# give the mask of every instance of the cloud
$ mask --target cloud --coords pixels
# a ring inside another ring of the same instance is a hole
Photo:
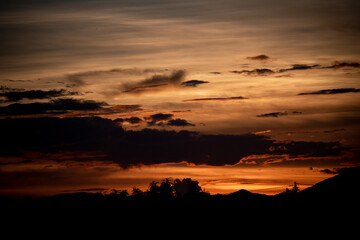
[[[274,71],[270,69],[265,68],[263,69],[246,70],[239,71],[233,70],[235,71],[231,71],[232,73],[241,74],[245,74],[249,76],[267,76],[275,73]]]
[[[83,111],[94,110],[98,110],[107,105],[107,103],[103,102],[99,102],[91,100],[65,99],[56,99],[45,103],[35,102],[37,103],[21,104],[17,103],[8,105],[9,106],[0,107],[0,116],[17,116],[24,115],[43,114],[47,113],[52,114],[56,114],[65,113],[70,110],[78,110]]]
[[[246,59],[251,60],[260,61],[264,62],[269,60],[272,59],[268,56],[264,54],[260,54],[262,55],[259,55],[251,57],[247,57]]]
[[[328,66],[322,68],[338,69],[343,68],[360,68],[360,63],[358,62],[341,62],[335,61],[333,64]]]
[[[0,117],[11,117],[18,116],[39,115],[54,116],[69,117],[76,117],[109,115],[119,113],[129,113],[143,110],[140,105],[115,105],[109,106],[106,102],[102,102],[93,100],[66,98],[59,98],[57,99],[53,99],[48,102],[19,103],[15,103],[5,106],[0,106]],[[29,91],[16,91],[21,94],[15,98],[17,99],[21,97],[38,98],[49,98],[57,96],[61,94],[70,95],[77,95],[77,92],[71,92],[61,89],[63,90],[37,91],[39,90]],[[128,121],[136,121],[134,118]]]
[[[289,114],[286,112],[271,112],[273,113],[268,113],[257,115],[257,117],[275,117],[287,115]]]
[[[339,129],[336,129],[323,131],[323,133],[332,133],[341,131],[345,131],[345,129],[343,128]]]
[[[272,132],[272,130],[263,130],[265,131],[260,131],[254,132],[252,133],[257,135],[258,134],[267,134]]]
[[[324,170],[319,170],[319,172],[327,174],[335,174],[339,173],[336,169],[332,170],[328,169],[322,169]]]
[[[188,122],[187,120],[183,119],[172,119],[174,115],[173,114],[169,114],[159,113],[158,114],[154,114],[148,117],[145,117],[145,118],[148,122],[148,126],[159,126],[163,127],[168,126],[176,126],[180,127],[191,126],[195,126],[195,125]]]
[[[19,101],[23,99],[50,99],[50,98],[66,96],[71,95],[77,95],[80,93],[76,92],[71,92],[64,89],[56,90],[50,90],[46,91],[42,90],[37,90],[19,91],[15,91],[10,89],[10,91],[4,91],[0,93],[0,97],[4,97],[5,98],[4,102],[12,102]]]
[[[78,72],[70,74],[66,74],[65,76],[69,87],[74,87],[87,85],[85,78],[104,76],[118,74],[135,75],[140,75],[148,73],[157,72],[161,72],[165,70],[146,69],[142,69],[132,68],[127,69],[117,68],[112,68],[114,69],[102,70],[98,70],[88,71]]]
[[[124,118],[126,119],[120,118],[118,118],[114,120],[114,122],[119,123],[128,122],[132,124],[138,124],[142,122],[143,120],[137,117],[132,117],[128,118]]]
[[[332,64],[324,67],[318,64],[309,65],[307,64],[293,64],[292,67],[288,68],[284,68],[277,71],[266,68],[261,69],[245,70],[238,71],[238,70],[231,71],[232,73],[241,74],[245,74],[249,76],[266,76],[271,75],[277,73],[282,73],[290,71],[299,70],[323,69],[329,69],[350,68],[360,68],[360,63],[358,62],[337,62],[337,61]],[[254,60],[265,61],[261,59],[265,59],[269,56],[263,55],[258,55],[260,56],[248,57],[247,58],[247,59]],[[283,75],[281,76],[275,76],[278,77],[288,77],[291,75]]]
[[[350,68],[360,68],[360,63],[356,62],[334,62],[333,64],[328,66],[324,67],[318,64],[309,65],[305,64],[293,64],[292,67],[288,68],[284,68],[277,71],[266,68],[262,69],[245,70],[237,71],[238,70],[231,71],[232,73],[241,74],[245,74],[249,76],[267,76],[276,73],[282,73],[290,71],[299,70],[323,69],[329,69]],[[261,55],[253,57],[249,57],[246,59],[255,60],[260,60],[260,62],[262,58],[266,59],[267,55]],[[284,75],[282,76],[276,76],[279,77],[287,77],[290,75]]]
[[[355,93],[360,92],[360,89],[350,88],[340,88],[338,89],[328,89],[322,90],[311,92],[300,93],[297,95],[309,95],[330,94],[350,93]]]
[[[291,114],[302,114],[302,112],[294,111],[289,113],[286,111],[284,112],[274,112],[268,113],[257,115],[257,117],[274,117],[285,116]]]
[[[240,96],[236,97],[232,97],[218,98],[201,98],[193,99],[183,100],[184,102],[188,102],[205,101],[225,101],[236,100],[240,100],[247,99],[247,98]]]
[[[143,120],[137,117],[132,117],[124,119],[126,121],[132,124],[137,124],[143,121]]]
[[[195,126],[195,124],[192,124],[187,121],[188,120],[182,119],[171,119],[173,120],[169,120],[167,124],[169,126],[177,126],[181,127],[190,126]]]
[[[197,85],[206,83],[210,83],[208,81],[196,80],[190,80],[188,81],[182,82],[181,85],[183,85],[185,87],[197,87]]]
[[[151,126],[157,125],[160,126],[164,126],[163,120],[164,121],[170,120],[173,116],[173,114],[169,114],[157,113],[159,114],[154,114],[148,117],[145,117],[146,120],[148,120],[148,125]]]
[[[289,71],[298,70],[307,70],[316,68],[320,66],[319,64],[310,65],[304,64],[293,64],[291,68],[281,69],[279,71],[280,73]]]
[[[131,83],[124,83],[120,86],[120,90],[124,93],[129,93],[138,94],[151,91],[161,90],[165,88],[173,86],[173,87],[180,86],[182,81],[184,80],[186,73],[184,70],[176,70],[178,71],[174,71],[169,75],[160,75],[156,74],[151,77],[146,79],[139,82]]]
[[[34,82],[32,80],[28,80],[16,79],[0,79],[0,81],[15,82]]]
[[[157,113],[159,114],[154,114],[149,117],[150,120],[151,118],[151,120],[156,122],[170,119],[171,117],[172,119],[173,114],[169,114]]]
[[[230,165],[236,164],[241,160],[251,156],[265,155],[274,156],[286,155],[289,159],[299,157],[303,158],[316,157],[341,157],[345,148],[338,142],[301,142],[294,141],[278,142],[265,135],[246,134],[240,135],[208,135],[187,131],[170,131],[150,129],[145,129],[138,131],[126,131],[115,121],[98,117],[88,118],[61,118],[52,117],[48,118],[30,118],[0,119],[0,126],[2,134],[0,141],[1,146],[0,151],[1,161],[8,162],[5,157],[17,157],[18,161],[28,160],[34,162],[44,159],[60,162],[72,161],[80,162],[102,161],[106,163],[115,163],[124,168],[132,166],[177,162],[187,162],[195,164],[203,164],[215,166]]]
[[[130,88],[130,89],[122,91],[125,93],[139,93],[153,90],[153,88],[157,88],[158,91],[160,86],[161,87],[168,86],[168,84],[153,84],[155,85],[142,86]]]

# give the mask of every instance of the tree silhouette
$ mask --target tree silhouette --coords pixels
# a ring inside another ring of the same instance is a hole
[[[174,197],[174,186],[173,181],[169,178],[165,178],[161,183],[159,189],[160,198],[163,199],[170,199]]]
[[[300,189],[297,185],[296,181],[295,181],[292,189],[290,189],[286,188],[284,193],[291,194],[295,194],[301,191],[300,190]]]
[[[190,178],[185,178],[181,180],[179,179],[172,180],[171,178],[166,178],[159,183],[153,180],[149,185],[149,190],[146,191],[145,195],[152,199],[162,199],[167,200],[171,199],[190,198],[195,198],[199,196],[203,193],[198,181],[195,181]],[[142,193],[140,189],[134,188],[133,191],[133,196],[137,196]]]
[[[158,182],[155,181],[151,181],[149,185],[149,189],[146,193],[147,196],[151,198],[158,198],[159,196],[160,191],[160,187],[158,186]]]
[[[110,193],[106,195],[106,198],[110,200],[121,200],[126,199],[129,194],[128,194],[127,190],[120,190],[112,189]]]
[[[194,182],[191,178],[184,178],[183,180],[177,179],[174,182],[174,187],[176,196],[181,197],[194,197],[198,196],[201,191],[201,187],[199,186],[199,182],[195,180]]]

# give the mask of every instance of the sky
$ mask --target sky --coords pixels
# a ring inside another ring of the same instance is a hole
[[[79,191],[106,191],[110,189],[126,189],[130,192],[134,186],[145,190],[151,181],[160,181],[165,178],[191,178],[199,181],[201,187],[212,194],[232,192],[241,189],[268,194],[277,194],[296,181],[303,189],[331,176],[340,168],[360,165],[360,145],[360,44],[360,2],[353,0],[271,0],[182,0],[102,0],[5,0],[0,3],[0,125],[1,132],[0,159],[0,194],[22,197],[26,195],[40,196]]]

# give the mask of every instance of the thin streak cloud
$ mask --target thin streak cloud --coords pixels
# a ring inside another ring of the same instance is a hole
[[[237,96],[239,97],[232,97],[216,98],[217,97],[211,98],[197,98],[193,99],[183,100],[183,102],[193,102],[210,101],[225,101],[240,100],[249,99],[241,96]]]
[[[340,88],[338,89],[329,89],[321,90],[310,92],[299,93],[298,95],[324,95],[335,94],[352,93],[356,93],[360,92],[360,89],[350,88]]]

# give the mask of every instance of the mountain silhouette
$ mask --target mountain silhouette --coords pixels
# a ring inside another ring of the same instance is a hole
[[[217,194],[211,197],[212,200],[221,200],[240,201],[264,201],[272,199],[270,198],[272,197],[264,194],[253,193],[249,191],[242,189],[235,192],[228,194]]]
[[[324,180],[316,184],[311,187],[305,189],[298,194],[298,200],[315,201],[321,201],[325,200],[329,202],[352,202],[360,200],[360,167],[355,167],[353,168],[345,168],[341,169],[339,174],[333,177]]]

